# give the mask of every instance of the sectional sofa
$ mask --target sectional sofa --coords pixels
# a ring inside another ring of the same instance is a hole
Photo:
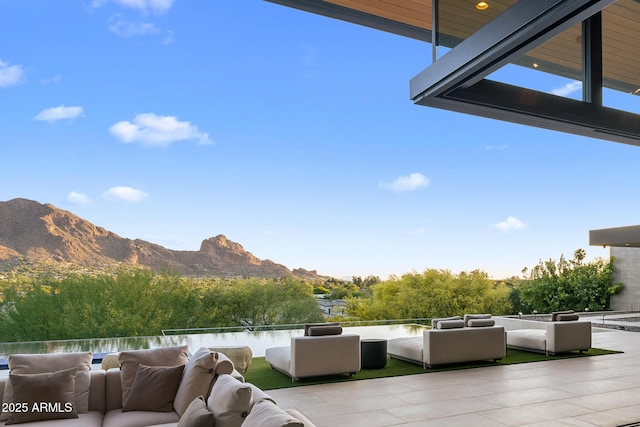
[[[486,360],[498,360],[506,356],[506,346],[505,329],[501,326],[496,326],[494,321],[489,314],[467,314],[462,318],[458,316],[442,319],[432,319],[432,329],[423,331],[423,336],[394,338],[387,342],[387,351],[390,357],[423,365],[425,368],[439,365]]]
[[[147,426],[160,427],[238,427],[314,426],[310,420],[296,410],[282,410],[271,397],[254,385],[246,383],[226,355],[203,348],[190,356],[186,345],[156,349],[120,352],[120,369],[91,370],[91,353],[77,353],[34,355],[13,355],[9,357],[10,375],[0,378],[0,399],[3,411],[0,417],[0,426],[17,424],[27,427],[143,427]]]

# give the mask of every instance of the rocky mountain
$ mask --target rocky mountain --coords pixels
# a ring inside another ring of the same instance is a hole
[[[6,202],[0,202],[0,265],[11,265],[20,260],[57,262],[96,267],[118,263],[148,267],[154,270],[167,269],[176,270],[186,275],[226,277],[231,276],[245,276],[271,278],[290,276],[308,279],[326,278],[316,272],[303,269],[291,270],[270,260],[260,260],[237,243],[230,241],[223,234],[204,240],[198,251],[175,251],[143,240],[123,238],[114,233],[93,224],[67,211],[59,209],[52,205],[25,199],[14,199]]]

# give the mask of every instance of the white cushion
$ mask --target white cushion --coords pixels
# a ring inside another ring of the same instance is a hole
[[[215,427],[240,427],[249,413],[253,404],[252,389],[251,385],[239,381],[227,373],[218,376],[211,391],[210,395],[207,401],[207,407],[214,415],[215,423]]]
[[[173,404],[174,408],[179,415],[183,414],[189,406],[198,396],[202,396],[206,399],[210,392],[215,376],[216,369],[218,361],[218,354],[206,348],[201,348],[193,355],[192,355],[184,369],[179,387],[174,399]]]
[[[294,417],[277,406],[272,401],[266,400],[262,400],[255,403],[252,408],[250,413],[242,425],[242,427],[303,427],[304,425],[301,421]]]

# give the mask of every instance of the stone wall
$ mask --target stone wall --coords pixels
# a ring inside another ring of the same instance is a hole
[[[636,310],[640,310],[640,248],[611,247],[610,252],[611,256],[615,257],[613,268],[613,281],[623,283],[624,287],[619,294],[612,296],[611,301],[611,310],[631,311]]]

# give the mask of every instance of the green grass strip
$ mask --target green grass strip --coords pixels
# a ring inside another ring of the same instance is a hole
[[[506,357],[498,361],[484,361],[447,365],[424,369],[419,365],[395,359],[389,359],[384,369],[362,370],[352,377],[347,374],[305,378],[296,382],[292,382],[290,377],[270,367],[263,357],[254,358],[245,376],[246,381],[251,383],[264,390],[268,390],[317,384],[340,382],[408,375],[446,371],[481,367],[496,366],[535,362],[621,353],[622,352],[592,348],[584,353],[572,352],[550,356],[542,354],[523,351],[508,348]]]

